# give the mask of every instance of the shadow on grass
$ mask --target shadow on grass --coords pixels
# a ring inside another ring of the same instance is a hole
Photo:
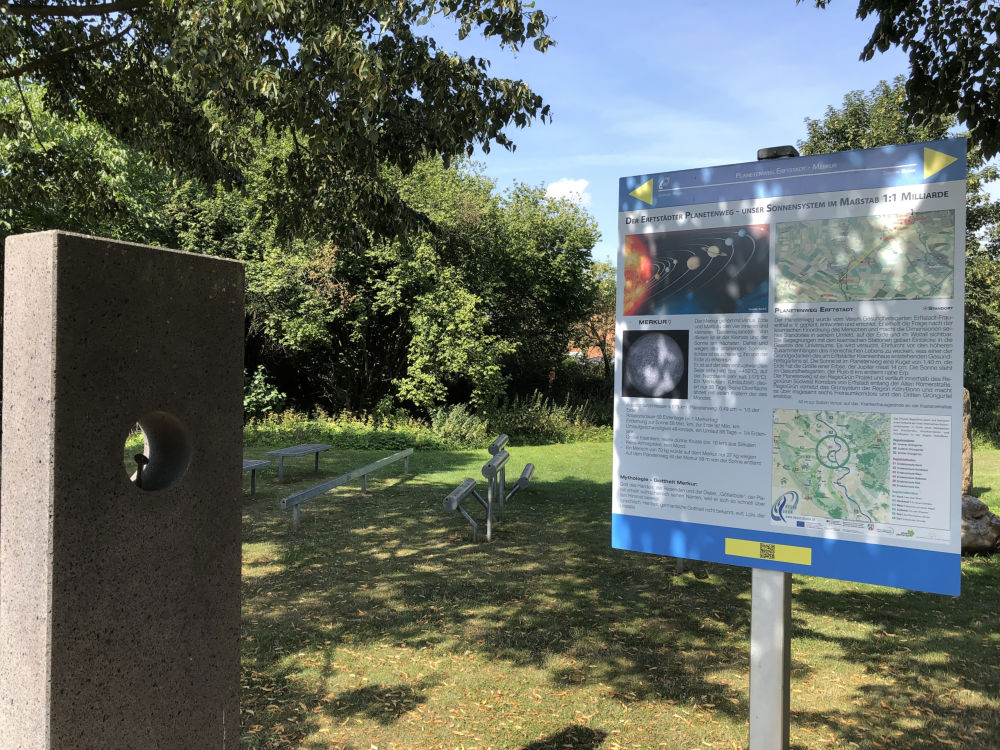
[[[522,750],[561,750],[565,748],[573,750],[594,750],[602,744],[607,736],[606,732],[592,729],[588,727],[573,725],[541,740],[523,746]]]
[[[369,687],[345,691],[333,698],[329,705],[328,710],[331,717],[339,722],[357,715],[364,715],[384,726],[391,724],[426,701],[426,695],[407,684],[400,684],[389,688]]]
[[[927,747],[1000,748],[1000,643],[993,616],[1000,593],[1000,560],[968,560],[963,564],[962,596],[957,598],[871,587],[862,590],[834,591],[823,588],[801,587],[792,604],[799,613],[831,615],[864,625],[864,632],[828,634],[798,621],[792,639],[813,639],[835,644],[856,684],[857,700],[830,710],[794,712],[793,723],[862,747],[922,748]]]
[[[536,482],[513,498],[491,544],[472,543],[464,519],[441,510],[441,499],[455,487],[416,476],[405,481],[382,479],[365,498],[354,488],[324,496],[303,512],[302,533],[292,536],[286,514],[258,503],[248,507],[243,530],[248,549],[244,586],[244,674],[266,676],[272,683],[244,686],[244,726],[260,726],[262,714],[272,723],[244,738],[244,747],[297,747],[325,721],[337,723],[362,715],[387,727],[425,701],[428,684],[416,680],[361,687],[326,696],[322,687],[341,669],[327,657],[336,648],[359,652],[376,647],[456,654],[473,652],[495,662],[544,671],[550,692],[598,684],[623,706],[640,700],[707,704],[736,724],[746,723],[750,569],[707,565],[705,580],[676,572],[673,559],[610,550],[610,483],[582,481]],[[981,600],[997,602],[997,568],[985,566],[964,576],[963,608],[943,598],[868,587],[858,590],[800,584],[793,600],[794,637],[835,644],[853,669],[881,677],[877,685],[859,684],[847,704],[811,711],[795,710],[792,726],[867,748],[876,736],[893,748],[930,747],[933,735],[947,736],[960,747],[988,748],[978,727],[1000,736],[996,702],[1000,643],[986,636]],[[559,747],[597,748],[604,740],[604,731],[574,725],[526,748]],[[817,614],[875,626],[873,636],[832,635],[817,623]],[[947,697],[951,689],[985,692],[994,705],[963,705],[968,696]],[[816,667],[806,658],[795,661],[793,680],[808,680]],[[328,655],[306,671],[292,656],[314,652]],[[267,726],[283,728],[285,740]],[[492,737],[485,744],[504,745]]]
[[[301,534],[291,536],[287,519],[264,507],[250,509],[245,527],[246,543],[273,545],[272,556],[246,562],[244,667],[274,673],[283,655],[320,648],[353,647],[382,642],[412,649],[474,650],[492,659],[546,670],[553,688],[601,683],[623,704],[649,698],[707,700],[726,713],[746,715],[744,692],[711,680],[721,670],[746,670],[745,640],[749,622],[747,595],[750,571],[707,568],[714,574],[704,580],[676,573],[674,560],[610,550],[609,485],[567,480],[555,487],[539,481],[513,498],[491,544],[472,543],[464,519],[441,510],[441,500],[453,487],[420,483],[419,478],[402,483],[390,479],[364,499],[355,491],[327,496],[303,514]],[[317,697],[303,694],[288,703],[319,707]],[[324,667],[316,672],[316,681],[325,681],[332,673]],[[322,709],[336,720],[340,710],[326,704]],[[306,716],[301,730],[315,729]]]

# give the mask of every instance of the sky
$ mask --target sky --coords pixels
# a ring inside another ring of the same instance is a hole
[[[447,50],[489,58],[491,75],[525,80],[552,108],[552,121],[508,131],[518,147],[512,154],[499,147],[475,157],[502,190],[516,181],[547,186],[550,193],[575,195],[598,221],[602,237],[593,251],[594,259],[614,262],[617,252],[618,179],[623,176],[754,161],[758,148],[796,143],[806,136],[805,118],[820,119],[829,105],[841,106],[844,95],[853,90],[870,90],[879,82],[908,72],[907,55],[894,49],[863,63],[858,59],[876,21],[856,19],[857,0],[832,0],[824,11],[807,0],[798,5],[792,0],[629,0],[536,0],[536,5],[551,18],[548,31],[557,44],[542,55],[529,45],[515,54],[473,35],[463,43],[431,33]]]

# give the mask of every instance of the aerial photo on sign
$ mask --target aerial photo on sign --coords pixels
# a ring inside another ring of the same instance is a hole
[[[814,221],[778,223],[776,229],[775,273],[776,302],[805,302],[951,298],[953,294],[955,225],[954,210],[934,211],[824,219]]]

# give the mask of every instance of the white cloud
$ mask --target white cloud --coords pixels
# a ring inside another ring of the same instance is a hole
[[[584,179],[575,179],[563,178],[548,185],[546,189],[546,195],[551,198],[565,198],[578,203],[583,206],[590,206],[592,199],[591,194],[585,190],[589,184],[588,180]]]

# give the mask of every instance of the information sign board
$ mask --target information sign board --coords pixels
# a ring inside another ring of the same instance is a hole
[[[960,506],[966,146],[963,138],[933,142],[628,177],[620,180],[612,542],[616,548],[958,595],[960,578]]]

